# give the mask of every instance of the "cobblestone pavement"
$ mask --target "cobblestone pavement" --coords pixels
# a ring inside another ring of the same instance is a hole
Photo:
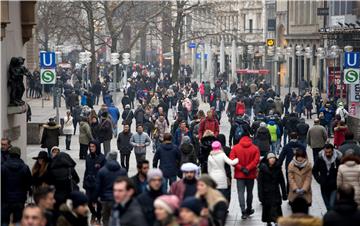
[[[232,185],[231,200],[229,210],[229,214],[226,226],[241,225],[253,226],[266,225],[261,220],[262,207],[257,197],[257,187],[255,182],[254,193],[253,207],[256,213],[246,220],[241,220],[241,213],[237,197],[236,181],[233,178]],[[45,107],[41,108],[41,100],[28,99],[28,103],[32,106],[32,122],[46,122],[49,117],[55,116],[55,111],[52,107],[52,101],[45,101]],[[310,209],[310,214],[320,217],[326,213],[326,209],[323,203],[319,186],[314,179],[312,184],[313,196],[313,201],[312,206]],[[79,154],[78,131],[76,135],[72,137],[71,150],[66,152],[71,155],[77,163],[76,169],[82,181],[85,169],[85,160],[79,160]],[[34,162],[33,158],[41,150],[40,145],[27,145],[27,163],[31,168]],[[228,136],[230,125],[224,112],[220,126],[220,132],[225,134]],[[130,160],[129,176],[136,174],[136,164],[135,155],[132,153]],[[287,201],[282,203],[282,209],[285,216],[292,213]],[[147,149],[147,159],[152,160],[153,156],[151,145]],[[65,151],[65,137],[60,137],[60,147],[62,151]],[[66,110],[63,105],[60,109],[60,117],[64,117]],[[116,139],[112,139],[111,144],[112,150],[116,150]],[[201,103],[200,109],[206,110],[209,109],[209,105]],[[312,160],[312,150],[308,146],[307,150],[308,154]],[[314,125],[312,120],[305,120],[310,126]],[[132,131],[135,131],[134,124],[136,123],[133,123]],[[99,106],[95,106],[95,110],[99,110]],[[169,119],[172,114],[169,111]],[[83,187],[81,183],[79,187]],[[120,100],[119,96],[117,100]]]

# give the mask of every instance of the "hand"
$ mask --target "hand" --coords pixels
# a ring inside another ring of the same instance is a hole
[[[245,167],[241,167],[241,171],[247,176],[249,175],[249,169],[248,171]]]

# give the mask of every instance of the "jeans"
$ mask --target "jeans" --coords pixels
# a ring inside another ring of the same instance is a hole
[[[66,146],[66,150],[70,150],[71,140],[72,135],[70,134],[71,135],[66,135],[65,142]]]
[[[272,142],[271,145],[271,152],[277,155],[279,155],[280,144],[280,140],[275,141],[277,142]]]
[[[252,208],[253,195],[254,179],[237,179],[237,184],[238,198],[240,206],[242,213],[245,213],[247,209],[248,210],[251,210]],[[247,195],[246,200],[246,209],[245,206],[245,188],[246,190]]]
[[[17,223],[21,221],[23,209],[24,209],[24,203],[5,203],[7,204],[2,204],[1,209],[1,224],[4,225],[9,225],[10,221],[10,217],[12,214],[12,221],[13,223]]]
[[[165,181],[164,188],[167,193],[168,188],[168,184],[170,187],[172,184],[172,183],[176,182],[177,176],[174,176],[170,177],[164,177]]]
[[[324,148],[314,148],[312,149],[313,151],[313,159],[314,165],[315,163],[319,157],[319,152]]]
[[[112,205],[113,207],[113,202],[111,201],[101,201],[102,209],[101,213],[102,217],[102,221],[104,226],[108,226],[109,220],[111,215]]]
[[[86,159],[86,157],[88,149],[88,145],[84,144],[80,144],[79,158],[82,159]]]
[[[138,163],[141,161],[146,159],[146,153],[143,153],[139,154],[135,154],[137,164]]]
[[[111,140],[107,140],[103,142],[104,154],[106,157],[109,152],[110,152],[111,148]]]
[[[321,186],[321,194],[325,205],[327,209],[328,210],[332,209],[334,206],[336,198],[336,190],[328,191],[330,190],[323,186]]]
[[[129,170],[129,166],[130,154],[121,154],[120,157],[121,162],[121,166],[127,170],[127,171]]]

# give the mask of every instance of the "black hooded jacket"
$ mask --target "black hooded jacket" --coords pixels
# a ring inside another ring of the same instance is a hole
[[[323,226],[358,226],[360,221],[360,210],[357,209],[357,204],[356,202],[352,200],[352,201],[339,200],[335,205],[333,210],[328,211],[324,216],[323,221]]]
[[[85,171],[84,175],[83,188],[87,190],[95,190],[96,184],[96,177],[99,170],[105,165],[106,161],[105,157],[101,152],[101,145],[96,141],[92,141],[88,143],[90,144],[95,144],[96,146],[96,151],[94,154],[90,153],[86,156]]]

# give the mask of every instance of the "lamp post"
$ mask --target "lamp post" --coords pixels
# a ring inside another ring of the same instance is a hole
[[[123,80],[125,82],[123,82],[125,87],[123,88],[126,89],[127,87],[127,65],[131,64],[130,63],[130,53],[123,53],[122,56],[123,59],[122,62],[123,63],[125,67],[123,68],[125,68]]]
[[[287,57],[287,65],[288,81],[288,93],[291,93],[292,75],[292,73],[290,76],[290,56],[294,55],[293,54],[293,48],[289,46],[285,50],[285,54]]]
[[[114,91],[114,100],[115,106],[117,103],[117,66],[120,62],[119,58],[120,56],[120,54],[118,53],[111,53],[111,57],[110,64],[114,66],[113,69],[113,75]]]
[[[242,66],[243,64],[243,60],[244,62],[243,57],[244,50],[243,46],[238,46],[237,50],[239,55],[240,55],[239,60],[239,66],[242,70],[243,66]],[[242,80],[242,76],[240,73],[240,83]]]
[[[301,73],[301,57],[304,55],[303,51],[303,47],[301,45],[297,45],[296,48],[296,53],[295,53],[298,57],[298,95],[300,95],[300,86],[301,76],[302,78]]]
[[[344,47],[344,51],[347,52],[352,52],[353,50],[353,46],[348,45]],[[346,102],[349,107],[349,101],[350,103],[349,98],[349,94],[350,88],[349,90],[349,85],[346,85],[347,89]]]
[[[315,54],[317,57],[317,79],[315,79],[315,84],[313,84],[315,88],[316,87],[319,86],[319,92],[321,95],[322,91],[322,86],[323,80],[321,72],[321,66],[320,68],[321,59],[322,61],[325,57],[325,52],[324,48],[320,47],[318,48],[317,49]],[[317,80],[318,78],[318,82]]]
[[[272,57],[274,57],[275,53],[275,51],[274,46],[269,46],[267,49],[267,56]],[[271,86],[274,84],[275,84],[275,77],[277,76],[272,76],[270,80]],[[273,69],[273,65],[271,65],[272,71],[276,71]],[[273,58],[270,62],[274,63],[273,60]]]
[[[80,52],[79,55],[79,63],[82,65],[88,65],[91,61],[91,56],[92,56],[91,52],[86,51],[84,52]],[[82,85],[83,89],[85,84],[86,86],[87,91],[88,89],[88,77],[86,74],[86,84],[85,81],[84,71],[82,67]],[[88,70],[87,73],[89,73]]]
[[[279,65],[281,61],[283,61],[284,54],[284,49],[280,48],[282,47],[277,47],[276,49],[275,62],[274,62],[276,66],[275,65],[276,75],[276,91],[279,96],[281,95],[280,80],[280,67]]]

